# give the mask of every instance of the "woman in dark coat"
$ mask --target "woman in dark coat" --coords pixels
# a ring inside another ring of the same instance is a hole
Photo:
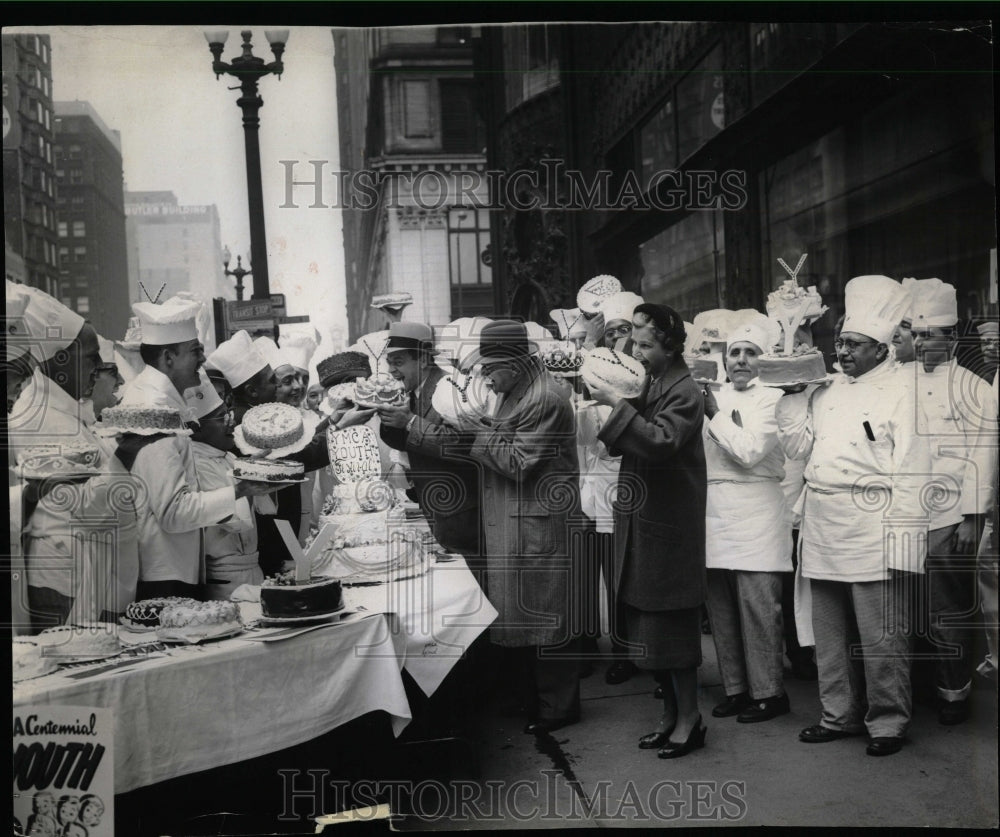
[[[705,511],[707,479],[701,430],[704,412],[703,397],[681,357],[685,335],[682,318],[667,306],[646,303],[636,308],[633,315],[634,357],[643,363],[648,375],[644,392],[635,400],[616,400],[611,392],[591,389],[591,396],[614,408],[599,436],[611,453],[623,455],[615,514],[615,567],[612,581],[625,616],[632,657],[640,667],[652,670],[664,693],[664,710],[658,729],[640,739],[640,749],[658,748],[660,758],[677,758],[703,746],[705,735],[697,705],[697,669],[701,662],[700,614],[705,592]]]

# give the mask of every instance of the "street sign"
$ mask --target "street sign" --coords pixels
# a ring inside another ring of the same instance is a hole
[[[265,318],[273,318],[274,314],[273,304],[270,299],[264,300],[257,299],[246,301],[227,301],[227,312],[229,321],[233,323],[249,320],[259,320]]]
[[[277,322],[280,324],[306,323],[311,321],[309,315],[294,315],[292,316],[287,316],[277,317]]]

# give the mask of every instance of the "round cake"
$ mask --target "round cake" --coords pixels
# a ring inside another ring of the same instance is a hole
[[[584,383],[593,388],[610,389],[621,398],[634,398],[641,394],[646,376],[645,369],[641,363],[628,355],[606,348],[598,348],[587,353],[581,368],[581,373]]]
[[[579,309],[586,314],[593,315],[599,311],[600,302],[608,296],[622,292],[622,285],[616,277],[605,274],[594,277],[587,281],[579,290],[577,296],[577,304]]]
[[[304,475],[304,464],[300,462],[279,459],[273,460],[254,458],[235,460],[233,474],[236,479],[245,479],[264,482],[284,482],[301,480]]]
[[[126,626],[144,628],[159,627],[161,613],[165,607],[173,605],[189,605],[199,603],[195,599],[180,597],[161,597],[132,602],[127,605],[122,621]]]
[[[355,351],[344,351],[322,360],[317,366],[317,375],[322,386],[328,387],[334,384],[352,381],[359,377],[367,377],[371,375],[371,368],[368,356],[361,352]]]
[[[173,408],[157,408],[126,406],[106,407],[102,412],[100,424],[105,427],[110,427],[122,432],[155,430],[174,431],[186,429],[178,410]]]
[[[161,609],[159,617],[160,628],[169,628],[207,627],[233,624],[240,625],[240,612],[238,604],[229,601],[217,600],[210,601],[180,600],[168,604]]]
[[[541,352],[541,357],[546,370],[555,375],[571,377],[579,374],[584,361],[584,355],[571,343],[565,343],[547,347]]]
[[[265,617],[276,618],[297,618],[313,616],[320,616],[335,612],[343,608],[342,584],[338,579],[314,576],[308,582],[296,583],[294,572],[289,572],[265,579],[262,585],[260,598],[262,612]]]
[[[412,304],[413,300],[412,294],[408,292],[400,292],[372,296],[371,307],[375,309],[401,307],[407,305]]]
[[[108,657],[121,652],[122,648],[115,625],[103,623],[82,626],[70,625],[47,629],[41,632],[36,639],[42,647],[42,657],[69,658]]]
[[[401,406],[407,403],[407,396],[402,383],[391,376],[386,374],[379,374],[366,379],[356,380],[354,402],[360,406],[367,407],[392,406]]]
[[[17,458],[26,478],[41,478],[54,477],[64,474],[93,471],[100,463],[100,451],[98,447],[81,441],[73,441],[51,446],[28,448]]]
[[[792,355],[782,355],[771,353],[762,354],[759,359],[758,376],[761,383],[766,385],[795,384],[817,381],[826,377],[827,373],[825,362],[822,353],[814,347],[798,345]]]
[[[243,437],[247,444],[256,448],[268,450],[285,447],[300,440],[304,431],[302,415],[298,408],[288,404],[274,403],[265,403],[252,408],[245,413],[241,425]]]

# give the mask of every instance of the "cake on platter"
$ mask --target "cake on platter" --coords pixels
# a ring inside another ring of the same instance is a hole
[[[41,647],[41,656],[57,659],[76,660],[105,658],[120,653],[122,649],[117,626],[109,623],[91,623],[83,625],[66,625],[43,630],[35,639]]]
[[[401,406],[407,403],[407,397],[402,383],[388,374],[377,374],[366,379],[358,378],[354,385],[354,403],[361,407],[374,408],[382,406]]]
[[[120,620],[122,625],[132,630],[145,631],[161,628],[199,628],[225,626],[229,628],[240,627],[240,612],[237,604],[226,601],[211,601],[205,602],[183,597],[160,597],[133,602],[126,606],[124,615]]]
[[[234,478],[262,482],[274,482],[278,483],[296,481],[302,481],[304,477],[304,464],[293,460],[249,458],[235,460],[233,474]]]
[[[106,407],[102,412],[100,421],[95,424],[95,430],[100,435],[133,434],[146,435],[164,433],[188,435],[192,432],[184,423],[179,410],[172,408],[159,408],[132,406]]]
[[[638,360],[616,350],[607,348],[598,348],[586,353],[581,368],[581,375],[584,383],[590,388],[610,389],[620,397],[626,399],[638,397],[642,391],[646,376],[645,368]]]
[[[230,601],[214,600],[212,601],[192,601],[168,604],[160,612],[160,625],[156,632],[157,638],[162,640],[195,643],[205,640],[230,636],[243,630],[239,605]]]
[[[321,616],[337,612],[343,608],[342,584],[338,579],[320,576],[313,576],[307,581],[297,582],[294,570],[265,579],[260,590],[261,611],[265,618],[299,618]]]
[[[243,436],[247,444],[256,448],[270,450],[284,447],[298,440],[303,432],[303,420],[301,412],[291,405],[279,403],[267,403],[252,408],[245,413],[241,425]]]
[[[808,255],[803,252],[794,270],[781,257],[777,260],[789,276],[778,289],[768,295],[766,307],[768,317],[778,323],[781,329],[780,343],[759,357],[758,377],[761,384],[775,386],[822,382],[827,376],[825,361],[821,352],[811,344],[811,335],[807,327],[827,310],[815,286],[804,288],[799,285],[797,277]]]
[[[96,445],[77,440],[73,440],[54,445],[47,445],[28,448],[18,456],[18,462],[26,479],[40,479],[63,476],[88,475],[99,473],[98,468],[101,456],[99,449]]]

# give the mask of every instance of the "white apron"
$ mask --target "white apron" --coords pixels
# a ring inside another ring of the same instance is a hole
[[[778,480],[765,480],[757,482],[712,482],[708,484],[706,508],[706,567],[712,569],[729,569],[762,572],[791,572],[793,568],[791,558],[791,526],[786,520],[784,492]]]

